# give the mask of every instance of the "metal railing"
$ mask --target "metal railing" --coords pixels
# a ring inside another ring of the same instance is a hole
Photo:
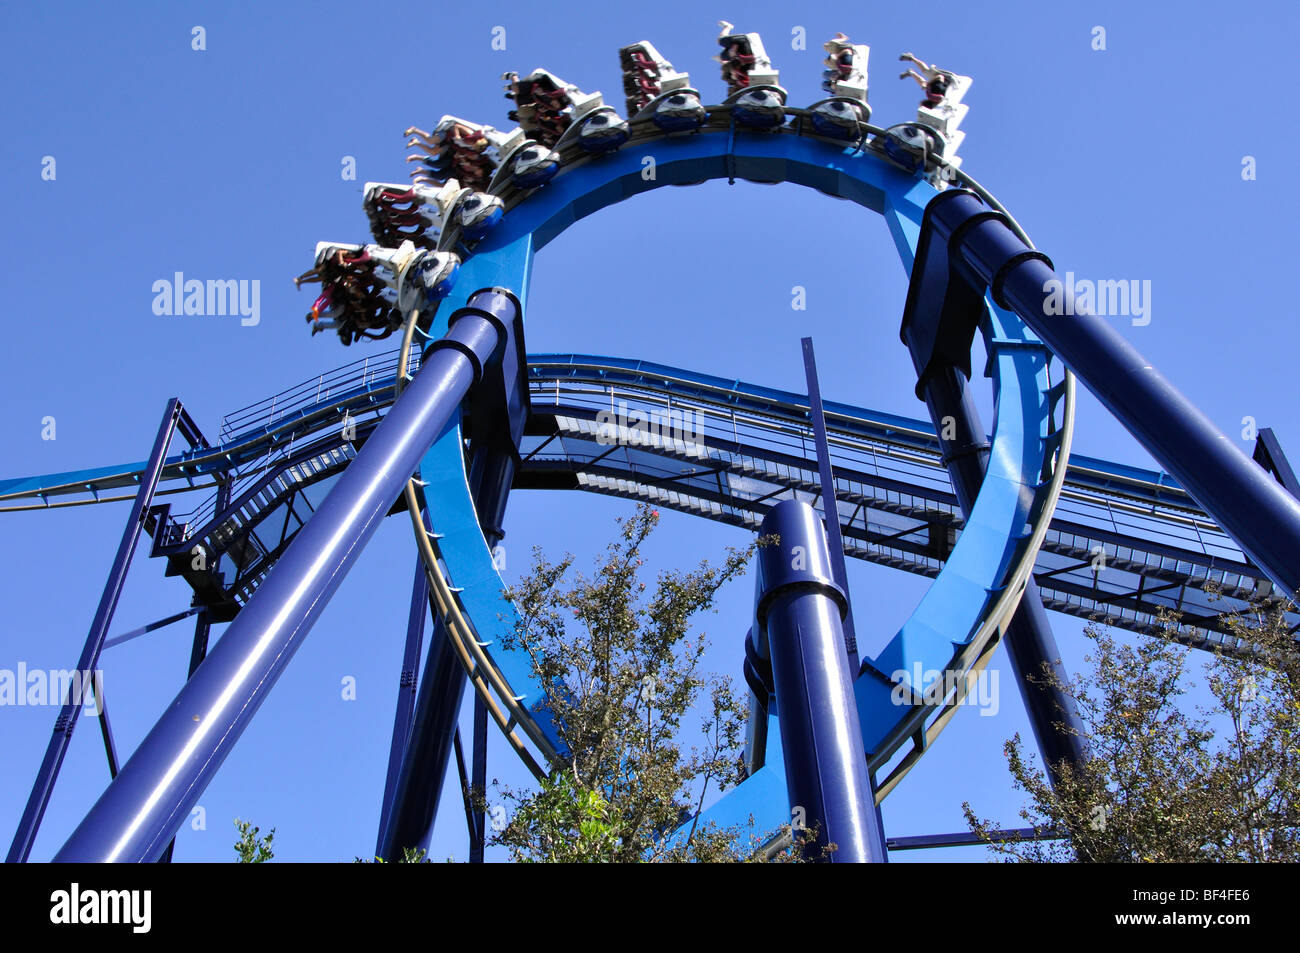
[[[323,373],[269,397],[227,414],[222,420],[219,439],[223,445],[235,436],[252,430],[271,427],[276,421],[333,399],[342,399],[368,390],[390,388],[397,370],[399,352],[394,350],[365,358]],[[407,372],[413,375],[419,366],[419,354],[413,350]]]

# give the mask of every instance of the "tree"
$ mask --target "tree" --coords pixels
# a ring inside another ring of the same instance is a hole
[[[427,856],[427,850],[411,847],[404,847],[400,858],[395,862],[401,864],[424,864],[431,863]],[[365,860],[359,857],[354,858],[354,863],[362,864],[369,863],[383,864],[387,862],[384,858],[377,856],[370,860]]]
[[[989,843],[995,851],[1019,861],[1156,862],[1294,862],[1300,859],[1300,654],[1281,607],[1273,605],[1230,617],[1230,634],[1254,646],[1254,655],[1216,651],[1203,666],[1204,682],[1213,702],[1186,710],[1178,702],[1186,693],[1190,649],[1179,642],[1179,625],[1167,618],[1160,634],[1128,647],[1093,624],[1086,631],[1096,650],[1086,657],[1092,669],[1067,688],[1076,700],[1091,758],[1079,772],[1065,771],[1055,791],[1026,754],[1018,734],[1004,748],[1015,785],[1030,796],[1020,816],[1038,831],[1064,833],[1067,839]],[[967,822],[988,841],[993,826],[965,805]]]
[[[251,823],[237,818],[234,823],[239,833],[239,839],[234,846],[240,863],[263,863],[273,858],[272,844],[275,832],[274,827],[263,839],[258,836],[260,828],[251,825]]]
[[[700,671],[707,639],[691,630],[691,619],[709,608],[721,586],[743,574],[755,546],[729,549],[718,566],[702,560],[696,569],[660,571],[652,594],[639,578],[644,544],[659,521],[658,512],[642,504],[633,516],[618,521],[618,535],[598,561],[592,578],[572,571],[572,554],[554,563],[536,546],[531,571],[505,593],[518,609],[518,621],[505,644],[524,649],[545,692],[568,756],[532,791],[503,790],[508,819],[492,838],[519,861],[639,862],[644,861],[727,861],[751,859],[767,837],[693,822],[708,794],[738,783],[746,712],[729,679]],[[701,743],[685,751],[680,743],[684,725],[693,712],[700,716]],[[483,792],[474,792],[481,807],[487,807]]]

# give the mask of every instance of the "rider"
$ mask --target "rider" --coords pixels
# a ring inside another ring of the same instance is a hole
[[[910,61],[920,68],[921,73],[911,70],[901,73],[899,78],[913,77],[926,93],[921,105],[925,107],[935,107],[943,104],[953,80],[953,74],[926,63],[910,53],[900,55],[900,61]]]

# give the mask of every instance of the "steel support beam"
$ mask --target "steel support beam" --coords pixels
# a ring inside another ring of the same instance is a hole
[[[760,536],[777,536],[779,542],[759,547],[756,589],[756,620],[760,637],[766,638],[772,668],[790,806],[796,821],[801,817],[815,833],[807,845],[813,859],[837,862],[887,862],[885,843],[868,772],[841,626],[846,609],[844,594],[834,580],[826,538],[816,512],[805,503],[787,499],[773,507],[762,521]],[[832,843],[836,849],[825,859],[817,851]]]
[[[397,497],[421,457],[445,427],[476,380],[511,335],[517,308],[512,296],[494,289],[473,294],[469,307],[455,314],[448,334],[432,346],[421,369],[281,557],[277,565],[56,856],[56,861],[152,861],[159,856],[202,794]]]
[[[481,696],[476,692],[474,697],[473,720],[473,744],[471,774],[471,788],[481,797],[486,797],[488,714],[486,705]],[[486,834],[485,813],[475,804],[472,816],[474,833],[470,843],[469,863],[483,863],[485,858]]]
[[[961,832],[944,834],[908,836],[889,838],[886,845],[890,851],[897,851],[972,846],[986,846],[990,842],[1044,841],[1066,839],[1066,835],[1049,831],[1039,831],[1033,828],[1016,828],[988,831],[982,836],[973,832]]]
[[[1064,301],[1066,285],[1045,255],[1028,248],[1010,227],[1005,215],[988,208],[972,192],[951,188],[930,201],[926,211],[908,300],[929,294],[952,299],[956,307],[965,307],[961,298],[989,289],[996,304],[1013,311],[1208,512],[1288,597],[1300,590],[1300,502],[1260,467],[1153,367],[1109,322]]]
[[[1273,430],[1267,427],[1259,429],[1252,458],[1271,473],[1284,488],[1293,496],[1300,498],[1300,483]]]
[[[153,498],[171,440],[183,410],[180,400],[173,398],[168,402],[149,458],[141,475],[140,484],[77,666],[78,673],[93,673],[96,669],[136,546],[144,527],[144,518]],[[71,695],[64,700],[42,763],[7,857],[7,862],[25,862],[28,858],[70,743],[82,703]]]
[[[100,683],[95,690],[95,701],[109,769],[110,779],[115,778],[119,769],[119,762],[116,747],[111,728],[101,679]]]
[[[187,682],[194,674],[206,656],[210,634],[211,622],[210,614],[207,608],[202,608],[198,615],[192,641],[191,654],[187,670]],[[176,841],[174,835],[159,859],[158,863],[172,863]],[[219,504],[223,495],[228,501],[229,491],[229,484],[225,483],[218,492]]]
[[[417,554],[408,617],[408,625],[399,684],[385,785],[376,848],[376,856],[382,856],[385,829],[388,824],[403,759],[411,732],[411,728],[417,697],[417,674],[423,650],[423,639],[429,608],[429,591],[423,562]],[[427,512],[420,514],[427,533],[429,529]]]
[[[833,469],[831,463],[823,408],[812,338],[801,338],[804,366],[809,395],[811,421],[814,432],[825,520],[826,533],[834,579],[843,592],[846,600],[846,610],[843,622],[845,646],[850,672],[857,672],[860,664],[852,608],[852,600],[849,591]]]

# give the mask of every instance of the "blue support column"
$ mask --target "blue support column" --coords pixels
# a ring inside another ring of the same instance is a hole
[[[454,745],[462,698],[466,683],[466,672],[440,619],[435,621],[428,656],[418,687],[415,715],[393,793],[393,801],[376,855],[395,863],[406,847],[427,848],[441,794],[449,757]]]
[[[422,654],[424,632],[429,609],[429,591],[423,563],[417,555],[408,618],[408,625],[398,692],[386,779],[376,846],[376,857],[382,854],[385,830],[390,816],[402,762],[410,735],[417,696],[417,673]],[[427,514],[422,513],[422,519],[428,532]]]
[[[192,649],[187,671],[187,680],[192,677],[206,656],[211,625],[210,613],[204,609],[199,612],[192,642]]]
[[[102,682],[95,689],[95,701],[109,769],[110,779],[116,777],[119,769],[119,762],[109,720]]]
[[[173,398],[168,403],[151,452],[141,477],[139,488],[77,666],[78,672],[93,673],[97,668],[100,656],[143,525],[145,515],[152,502],[170,442],[183,411],[180,401]],[[23,862],[27,860],[71,740],[82,701],[70,696],[64,700],[40,769],[7,857],[7,862]]]
[[[486,796],[488,713],[486,705],[481,696],[476,692],[474,698],[473,723],[473,745],[471,771],[471,787],[481,796]],[[472,816],[473,824],[473,836],[470,843],[469,863],[483,863],[485,858],[486,825],[484,812],[475,806]]]
[[[193,637],[191,655],[187,672],[187,681],[192,677],[206,656],[211,626],[210,615],[206,607],[199,612]],[[229,485],[227,481],[218,491],[217,513],[229,502]],[[157,862],[162,863],[172,863],[176,841],[174,836]]]
[[[765,633],[772,667],[790,805],[796,818],[801,814],[818,836],[807,845],[814,859],[821,859],[818,849],[834,843],[836,850],[827,858],[834,862],[887,862],[885,842],[868,773],[841,627],[847,604],[843,593],[834,580],[825,535],[816,512],[805,503],[789,500],[775,505],[764,518],[759,536],[778,535],[779,543],[759,547],[755,613],[760,633]]]
[[[934,294],[962,309],[963,299],[989,288],[996,303],[1015,312],[1187,491],[1218,520],[1221,526],[1288,597],[1300,590],[1300,502],[1257,465],[1192,404],[1104,319],[1090,313],[1062,313],[1065,284],[1044,254],[1029,249],[1010,229],[1004,215],[988,208],[971,192],[953,188],[932,199],[927,208],[908,301]]]
[[[1042,757],[1053,785],[1060,781],[1062,762],[1077,770],[1088,757],[1074,700],[1062,687],[1069,682],[1035,581],[1031,578],[1004,635],[1009,660]],[[963,373],[951,365],[932,367],[919,385],[940,438],[943,458],[962,512],[969,516],[987,468],[990,447]],[[1044,683],[1045,670],[1054,673],[1058,686]]]
[[[494,289],[474,293],[469,307],[456,313],[448,334],[432,346],[421,369],[283,555],[267,579],[56,856],[56,861],[135,862],[157,859],[193,807],[397,497],[421,457],[460,406],[460,402],[510,336],[517,309],[512,296]]]
[[[829,448],[812,339],[806,337],[801,339],[805,372],[809,391],[810,415],[814,431],[827,536],[834,579],[845,595],[846,611],[843,624],[846,653],[851,672],[857,672],[860,664],[852,608],[852,601],[849,591],[833,469],[830,461]]]

